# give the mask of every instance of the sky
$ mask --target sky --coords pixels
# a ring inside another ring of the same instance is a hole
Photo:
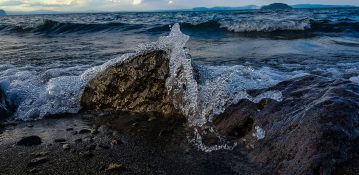
[[[290,4],[320,4],[343,5],[354,5],[359,6],[359,0],[0,0],[0,8],[9,11],[30,11],[43,10],[62,11],[64,12],[69,11],[73,12],[90,11],[138,11],[159,10],[182,9],[197,7],[231,6],[260,5],[258,6],[265,5],[275,2],[280,2]]]

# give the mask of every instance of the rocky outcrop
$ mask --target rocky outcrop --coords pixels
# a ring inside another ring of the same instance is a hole
[[[0,16],[6,16],[7,15],[5,11],[0,9]]]
[[[81,101],[81,104],[84,109],[92,110],[97,109],[108,109],[124,111],[141,112],[158,112],[169,115],[178,114],[177,110],[173,107],[173,101],[166,88],[166,81],[169,76],[169,55],[164,51],[159,50],[155,51],[151,51],[135,56],[129,58],[123,62],[112,65],[100,73],[86,85]]]
[[[260,9],[265,10],[275,10],[288,9],[292,9],[292,7],[286,4],[282,3],[274,3],[266,6],[264,6]]]
[[[256,104],[247,100],[243,100],[227,109],[224,114],[217,116],[216,127],[220,133],[232,139],[237,140],[244,146],[248,148],[248,155],[251,160],[262,164],[270,174],[330,174],[343,162],[350,159],[353,152],[358,152],[359,134],[359,86],[355,85],[351,81],[337,80],[327,80],[317,76],[311,75],[284,82],[268,89],[252,91],[250,92],[253,96],[267,90],[278,90],[282,92],[283,96],[283,101],[279,102],[272,100],[262,100],[260,103]]]

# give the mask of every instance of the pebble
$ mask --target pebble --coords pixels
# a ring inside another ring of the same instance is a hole
[[[31,173],[35,173],[39,172],[39,170],[35,168],[33,168],[28,171]]]
[[[62,146],[64,150],[69,150],[70,149],[70,145],[69,144],[65,144]]]
[[[91,132],[91,131],[87,129],[82,129],[77,133],[82,134],[92,133]]]
[[[121,170],[125,169],[124,168],[123,164],[114,163],[110,164],[106,169],[105,172],[111,172]]]
[[[75,129],[71,128],[67,128],[66,131],[73,131]]]
[[[81,152],[80,155],[85,158],[90,158],[94,156],[94,154],[89,151],[84,151],[86,152]]]
[[[114,145],[119,145],[124,143],[120,140],[116,139],[115,139],[113,140],[112,140],[111,144]]]
[[[99,144],[98,146],[103,149],[109,149],[111,147],[109,145],[103,144]]]
[[[153,121],[157,119],[156,117],[151,117],[148,119],[148,123],[149,122]]]
[[[39,157],[41,158],[36,158],[31,160],[27,165],[29,167],[31,167],[39,165],[47,162],[49,159],[45,157]]]
[[[94,130],[90,133],[94,135],[100,134],[99,133],[99,131],[98,130]]]
[[[85,145],[85,150],[91,151],[89,150],[95,150],[96,149],[96,145],[87,145],[86,147]]]
[[[37,158],[40,157],[41,157],[45,156],[49,154],[49,152],[45,151],[41,152],[35,153],[30,154]]]
[[[35,126],[33,124],[29,124],[28,123],[27,127],[31,128]]]
[[[54,142],[59,143],[65,142],[67,140],[63,138],[57,138],[59,139],[55,139]]]
[[[83,141],[81,140],[83,139],[79,138],[73,141],[76,143],[81,143]]]

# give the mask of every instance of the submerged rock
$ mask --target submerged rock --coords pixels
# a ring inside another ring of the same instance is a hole
[[[88,110],[99,109],[112,109],[125,111],[142,112],[159,112],[165,114],[175,114],[179,112],[174,107],[172,98],[167,91],[166,86],[166,80],[169,76],[169,56],[165,51],[157,50],[138,55],[128,59],[124,62],[119,63],[111,66],[104,71],[98,74],[94,79],[89,82],[84,91],[81,101],[83,108]]]
[[[267,90],[277,90],[282,92],[283,96],[283,101],[265,100],[257,104],[246,100],[242,100],[238,103],[228,108],[224,113],[217,117],[215,124],[220,133],[230,138],[242,140],[249,149],[248,154],[250,159],[265,166],[266,170],[275,174],[331,174],[335,168],[351,158],[353,152],[359,152],[358,148],[355,142],[358,142],[359,136],[359,87],[351,82],[342,80],[329,80],[316,76],[309,75],[280,83],[273,87],[262,90],[254,90],[249,93],[255,95]]]

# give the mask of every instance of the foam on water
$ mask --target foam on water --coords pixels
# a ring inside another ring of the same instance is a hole
[[[136,55],[150,50],[159,49],[167,51],[170,55],[170,76],[166,82],[167,91],[173,95],[175,106],[187,117],[190,125],[195,126],[202,126],[212,121],[213,116],[220,114],[230,105],[236,103],[242,99],[247,99],[257,103],[264,98],[272,98],[276,100],[280,100],[281,96],[280,92],[267,92],[256,97],[252,97],[245,92],[249,89],[258,89],[268,87],[292,77],[265,67],[258,70],[239,65],[235,66],[198,66],[194,68],[191,57],[188,52],[184,47],[190,37],[183,34],[180,30],[180,26],[177,24],[172,27],[172,31],[168,36],[160,37],[157,42],[139,46],[138,51],[134,53],[125,54],[119,57],[109,61],[102,65],[90,68],[80,75],[66,75],[66,69],[61,72],[59,69],[49,70],[42,74],[32,71],[30,67],[16,68],[11,65],[2,65],[0,68],[1,79],[9,84],[7,89],[5,90],[9,101],[18,108],[14,116],[17,119],[25,120],[40,119],[47,115],[63,113],[76,113],[81,109],[80,100],[85,85],[98,74],[114,64],[122,62]],[[198,80],[196,80],[195,70],[197,72]],[[182,87],[186,87],[184,91]]]
[[[221,22],[221,26],[219,27],[225,28],[230,31],[237,32],[263,32],[284,31],[303,31],[311,28],[311,25],[310,20],[306,19],[300,20],[291,20],[287,19],[275,20],[275,19],[270,20],[266,19],[256,20],[250,19],[252,20],[231,21],[225,21]]]

